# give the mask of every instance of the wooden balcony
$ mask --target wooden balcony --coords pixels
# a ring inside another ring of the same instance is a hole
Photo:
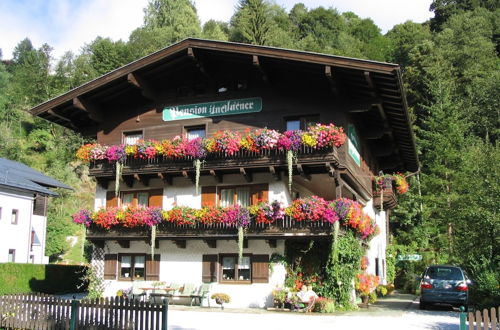
[[[277,239],[280,238],[312,238],[327,237],[331,234],[332,224],[328,222],[318,221],[319,222],[303,221],[298,222],[287,216],[283,219],[272,224],[263,224],[251,223],[245,230],[245,238]],[[205,224],[197,223],[193,225],[186,224],[180,225],[168,222],[163,222],[157,226],[156,235],[156,239],[171,239],[175,240],[184,239],[236,239],[238,234],[238,229],[235,225],[219,224]],[[110,230],[100,228],[92,226],[87,229],[87,238],[91,241],[116,240],[148,240],[151,236],[151,229],[148,227],[134,228],[114,228]]]
[[[201,175],[212,175],[221,180],[223,174],[241,173],[246,176],[247,181],[251,181],[251,174],[259,172],[270,172],[277,177],[287,169],[287,151],[269,150],[264,150],[259,152],[240,151],[232,155],[224,153],[210,154],[203,162],[201,169]],[[161,156],[149,159],[138,159],[130,156],[125,160],[122,173],[123,177],[135,177],[139,176],[141,180],[160,177],[170,184],[173,177],[183,176],[194,180],[194,159],[190,157],[178,158],[173,159],[166,156]],[[321,173],[333,173],[334,169],[339,166],[339,158],[336,148],[316,149],[304,146],[297,154],[297,162],[293,164],[295,174],[305,175]],[[103,160],[90,163],[90,175],[103,179],[113,179],[115,174],[115,164]]]
[[[373,200],[374,206],[379,210],[386,210],[394,209],[397,205],[397,197],[396,193],[392,184],[390,187],[384,187],[384,189],[378,190],[374,189],[373,194]]]

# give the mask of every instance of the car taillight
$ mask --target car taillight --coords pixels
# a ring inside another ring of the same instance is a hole
[[[459,291],[468,291],[468,287],[465,283],[461,283],[455,288]]]
[[[426,282],[422,282],[420,286],[422,290],[423,289],[431,289],[433,288],[432,284]]]

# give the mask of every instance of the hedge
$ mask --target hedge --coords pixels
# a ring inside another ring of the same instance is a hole
[[[81,286],[82,281],[81,279],[85,272],[86,266],[75,266],[48,264],[48,265],[29,264],[7,263],[0,263],[0,295],[8,294],[36,292],[51,294],[69,293],[76,292],[81,292],[86,290],[86,286]]]

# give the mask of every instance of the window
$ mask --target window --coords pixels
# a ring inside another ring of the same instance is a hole
[[[139,140],[143,139],[143,132],[141,131],[134,131],[132,132],[124,132],[123,135],[123,143],[126,145],[133,145],[137,144]]]
[[[206,130],[205,126],[192,126],[190,127],[186,127],[185,130],[186,136],[188,140],[192,140],[198,138],[204,138],[206,135]]]
[[[226,207],[232,205],[237,205],[245,207],[249,206],[251,204],[250,195],[250,187],[233,187],[229,188],[222,188],[220,191],[220,207]]]
[[[144,191],[138,191],[134,192],[122,192],[121,197],[121,207],[136,206],[145,206],[145,207],[149,206],[149,193]]]
[[[308,127],[316,125],[319,121],[319,116],[315,115],[311,116],[303,116],[286,118],[285,121],[285,129],[288,130],[299,130],[297,129],[306,130]]]
[[[17,225],[18,223],[18,215],[19,211],[17,209],[13,209],[12,211],[11,220],[11,224],[13,224]]]
[[[237,255],[221,255],[221,282],[238,281],[251,281],[251,256],[243,256],[240,261]]]
[[[120,279],[145,279],[145,255],[120,255],[120,270],[119,275]]]
[[[9,249],[8,256],[8,260],[6,261],[11,262],[15,262],[15,249]]]

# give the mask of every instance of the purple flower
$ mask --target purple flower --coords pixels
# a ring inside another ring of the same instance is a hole
[[[125,160],[126,156],[125,150],[123,145],[113,145],[115,146],[110,146],[106,151],[106,158],[107,158],[109,162],[121,162]]]
[[[153,226],[157,224],[161,223],[162,219],[162,215],[161,208],[150,208],[148,209],[149,217],[146,217],[145,222],[146,225],[149,226]]]
[[[73,220],[73,222],[80,224],[84,224],[87,227],[89,227],[92,222],[91,212],[89,210],[85,210],[85,209],[77,212],[72,216]]]

